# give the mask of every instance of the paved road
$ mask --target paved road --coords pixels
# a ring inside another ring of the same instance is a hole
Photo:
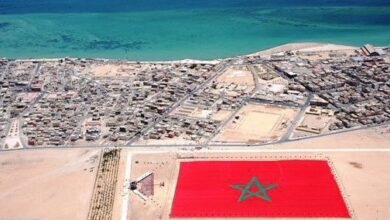
[[[283,141],[279,140],[279,141],[267,143],[259,144],[233,144],[235,143],[227,144],[211,144],[206,147],[212,148],[219,147],[223,147],[227,149],[238,147],[241,149],[249,148],[260,149],[257,147],[262,147],[266,146],[279,144],[283,143],[294,142],[311,139],[319,138],[332,135],[344,133],[372,128],[388,125],[390,125],[390,122],[389,122],[378,125],[374,125],[365,127],[361,127],[343,130],[339,131],[335,131],[324,134],[319,135],[300,138]],[[66,149],[89,148],[99,148],[114,147],[118,147],[112,144],[108,145],[98,145],[91,143],[91,144],[72,146],[63,145],[57,146],[48,146],[34,147],[22,148],[6,150],[0,150],[0,154],[9,151],[20,151],[50,149],[62,149],[66,150]],[[175,145],[129,145],[131,146],[126,145],[122,145],[119,147],[126,148],[144,148],[148,150],[153,149],[171,148],[176,149],[181,149],[185,148],[189,149],[195,147],[199,147],[199,144],[190,144],[188,145],[179,144]]]
[[[131,172],[132,158],[132,153],[129,151],[127,151],[127,157],[125,170],[123,186],[123,191],[121,197],[122,195],[121,214],[120,219],[123,220],[127,220],[128,212],[129,196],[129,192]]]
[[[199,153],[205,152],[203,153],[227,153],[225,152],[232,153],[312,153],[333,152],[390,152],[390,148],[307,148],[301,149],[303,148],[280,149],[263,149],[259,148],[251,149],[245,148],[247,149],[237,148],[221,148],[217,149],[204,149],[197,151],[193,151]],[[155,151],[151,151],[148,149],[132,149],[132,151],[137,152],[141,152],[145,151],[145,153],[166,153],[174,151],[174,149],[170,149]],[[186,151],[181,151],[184,152]]]
[[[258,78],[257,74],[256,70],[255,70],[253,65],[247,65],[248,68],[252,74],[253,79],[255,84],[255,90],[252,95],[252,96],[256,94],[255,93],[261,89],[261,85],[259,81],[259,76]]]
[[[313,95],[314,94],[310,93],[309,94],[304,105],[301,107],[299,112],[292,122],[291,124],[285,133],[280,140],[283,141],[285,141],[289,139],[291,135],[295,128],[302,119],[304,116],[307,108],[309,107],[311,99],[312,99]]]

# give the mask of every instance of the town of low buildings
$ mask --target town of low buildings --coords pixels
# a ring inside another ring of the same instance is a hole
[[[47,60],[0,60],[0,139],[1,149],[7,149],[49,146],[105,145],[110,146],[122,145],[175,144],[207,145],[215,140],[216,136],[232,123],[239,123],[238,112],[247,105],[260,105],[264,114],[275,114],[270,106],[294,110],[294,117],[275,116],[275,126],[269,124],[270,129],[283,131],[285,133],[273,138],[255,138],[258,142],[248,141],[248,144],[258,144],[271,141],[286,141],[291,139],[383,124],[390,122],[390,53],[388,48],[375,48],[366,44],[362,49],[333,51],[288,51],[268,56],[253,55],[212,62],[172,62],[154,63],[132,62],[116,60],[76,59],[70,58]],[[258,126],[265,126],[262,117],[259,116]]]

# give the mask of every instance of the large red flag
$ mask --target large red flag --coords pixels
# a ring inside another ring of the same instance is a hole
[[[327,161],[311,160],[285,160],[281,161],[215,161],[181,162],[180,170],[171,211],[171,217],[345,217],[349,217],[349,213]]]

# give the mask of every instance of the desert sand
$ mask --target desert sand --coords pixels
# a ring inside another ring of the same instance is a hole
[[[20,151],[0,152],[0,217],[10,217],[45,219],[54,219],[52,220],[66,219],[83,220],[87,218],[93,187],[100,150],[74,149],[71,150],[64,149],[60,150],[38,150]]]
[[[249,55],[250,56],[258,55],[259,56],[268,56],[273,54],[282,52],[287,51],[303,51],[307,52],[312,51],[323,51],[344,50],[350,50],[357,49],[357,47],[342,45],[332,44],[328,44],[311,42],[308,42],[304,43],[291,43],[272,48],[254,53]]]

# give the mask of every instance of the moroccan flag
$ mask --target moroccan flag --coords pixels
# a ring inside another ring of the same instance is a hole
[[[342,217],[349,218],[349,213],[327,161],[313,160],[284,160],[280,161],[213,161],[181,162],[177,184],[171,211],[171,217]]]

